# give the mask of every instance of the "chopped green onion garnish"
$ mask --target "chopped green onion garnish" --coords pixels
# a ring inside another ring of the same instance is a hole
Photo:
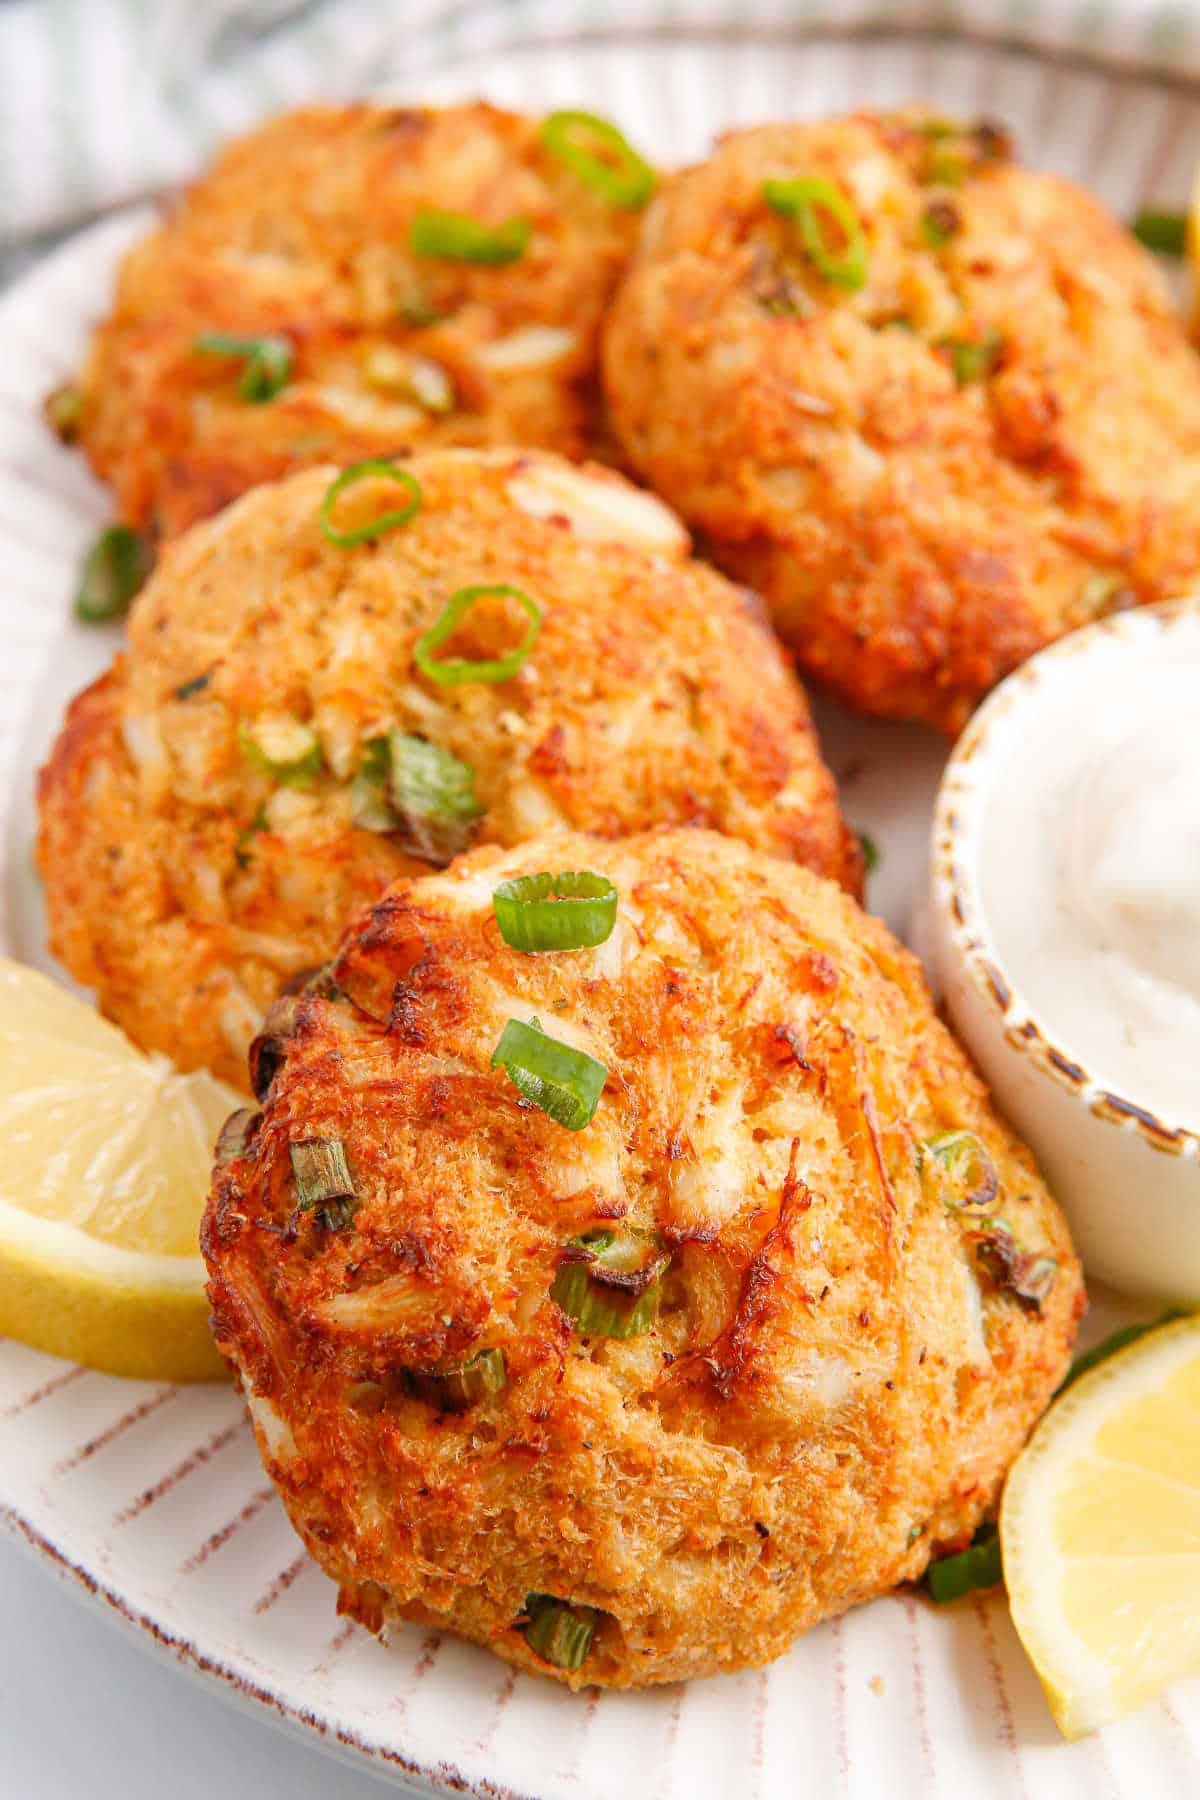
[[[586,871],[542,873],[502,882],[493,893],[493,907],[502,938],[513,948],[528,952],[571,950],[599,945],[610,936],[616,919],[617,891],[608,878]]]
[[[996,1218],[985,1218],[971,1225],[968,1235],[974,1246],[976,1264],[982,1274],[999,1290],[1010,1292],[1027,1310],[1039,1311],[1054,1285],[1057,1277],[1058,1267],[1055,1258],[1024,1250],[1006,1221]]]
[[[405,848],[420,858],[441,866],[467,847],[472,835],[472,827],[483,811],[474,795],[474,771],[452,754],[416,736],[396,731],[367,741],[352,790],[352,823],[380,834],[403,833]]]
[[[952,201],[941,199],[929,202],[921,215],[921,230],[924,243],[933,248],[941,248],[960,230],[961,220],[958,209]]]
[[[867,244],[863,227],[849,200],[832,182],[822,177],[813,176],[784,179],[767,179],[763,185],[763,197],[774,211],[798,224],[802,245],[810,261],[825,279],[849,291],[860,289],[867,280]],[[842,241],[840,251],[831,240],[821,214],[831,220]]]
[[[409,354],[391,345],[379,345],[369,353],[364,366],[367,381],[374,387],[403,395],[431,414],[445,414],[454,410],[455,392],[450,376],[441,365],[426,357]]]
[[[520,588],[505,584],[466,586],[453,595],[434,624],[415,641],[413,653],[414,660],[425,675],[442,685],[459,685],[471,683],[498,683],[511,679],[522,667],[533,649],[541,627],[542,612],[538,603]],[[523,637],[513,649],[500,658],[476,661],[459,658],[437,659],[433,653],[452,636],[466,615],[478,601],[489,597],[513,599],[524,609],[529,621]]]
[[[218,1136],[214,1156],[215,1167],[219,1170],[243,1154],[250,1136],[262,1117],[260,1113],[248,1107],[236,1111],[227,1119]]]
[[[245,336],[212,332],[203,334],[195,340],[194,349],[199,353],[243,360],[244,365],[238,384],[238,393],[247,403],[260,404],[271,400],[286,386],[291,376],[294,357],[293,346],[288,339],[277,335]]]
[[[619,1234],[602,1228],[569,1242],[550,1290],[551,1298],[574,1323],[581,1334],[626,1339],[643,1334],[654,1322],[660,1294],[660,1280],[669,1260],[656,1235],[632,1231]]]
[[[149,540],[126,525],[113,525],[100,534],[85,557],[74,603],[77,618],[86,623],[108,622],[124,614],[133,598],[144,584],[153,568],[154,554]]]
[[[56,436],[65,444],[73,443],[77,438],[82,420],[83,405],[82,392],[75,383],[66,383],[50,393],[44,402],[44,416]]]
[[[926,152],[922,177],[925,183],[938,186],[951,187],[960,187],[967,173],[967,159],[960,151],[940,144],[932,144]]]
[[[877,845],[870,834],[860,831],[857,835],[863,859],[864,871],[869,874],[875,871],[880,862],[880,855]]]
[[[1182,1309],[1168,1308],[1154,1321],[1126,1326],[1115,1331],[1097,1345],[1075,1357],[1068,1373],[1058,1390],[1060,1394],[1079,1378],[1151,1331],[1188,1315]]]
[[[537,1024],[508,1019],[491,1061],[491,1067],[503,1067],[513,1084],[554,1121],[570,1130],[581,1130],[592,1121],[607,1075],[606,1066],[588,1055],[544,1033]]]
[[[1155,209],[1143,209],[1135,217],[1132,227],[1133,235],[1147,248],[1159,254],[1180,258],[1186,253],[1187,233],[1187,217],[1184,213]]]
[[[413,329],[423,329],[437,322],[443,316],[423,290],[414,284],[400,300],[397,309],[398,315],[404,324]]]
[[[364,743],[362,758],[351,791],[352,822],[357,826],[381,834],[388,834],[398,829],[399,821],[390,803],[389,792],[391,765],[391,749],[388,737],[378,736]]]
[[[994,1524],[981,1527],[972,1544],[965,1551],[930,1562],[926,1577],[930,1597],[939,1605],[951,1602],[974,1590],[996,1587],[1003,1579],[1000,1538]]]
[[[211,680],[213,671],[210,670],[177,686],[175,690],[175,697],[180,700],[185,700],[202,691],[208,686]]]
[[[356,1194],[349,1172],[341,1139],[335,1138],[314,1138],[295,1142],[289,1146],[289,1155],[299,1197],[299,1210],[316,1212],[317,1222],[330,1230],[339,1230],[349,1223]]]
[[[535,1593],[528,1596],[524,1609],[529,1621],[520,1627],[528,1645],[543,1660],[557,1667],[572,1671],[579,1669],[589,1652],[597,1617],[595,1609],[575,1605],[548,1595]]]
[[[474,794],[475,771],[451,753],[416,736],[394,731],[390,737],[389,801],[397,819],[396,829],[403,833],[405,849],[425,860],[442,866],[466,848],[473,835],[473,825],[484,813]]]
[[[995,332],[989,332],[977,339],[943,339],[940,347],[948,353],[955,378],[960,387],[988,377],[999,359],[1003,346],[1003,339]]]
[[[496,265],[502,265],[521,259],[533,230],[528,220],[516,216],[493,228],[471,215],[430,210],[419,210],[412,219],[409,232],[409,249],[418,256]]]
[[[444,1412],[461,1412],[502,1391],[508,1382],[504,1354],[501,1349],[494,1347],[479,1351],[465,1362],[442,1369],[409,1368],[406,1372],[408,1384],[415,1395]]]
[[[999,1191],[999,1181],[995,1167],[980,1138],[970,1130],[951,1130],[919,1142],[917,1149],[918,1167],[922,1188],[929,1199],[954,1209],[988,1207],[994,1202]]]
[[[244,870],[249,866],[251,859],[251,846],[253,838],[260,833],[268,831],[269,827],[264,807],[260,804],[249,823],[239,831],[234,850],[234,859],[238,867]]]
[[[422,492],[416,477],[390,459],[368,459],[352,465],[341,472],[330,485],[325,495],[320,512],[320,527],[327,540],[339,547],[348,548],[374,539],[389,531],[405,524],[419,511],[422,501]],[[384,512],[363,525],[348,531],[339,530],[332,522],[332,511],[340,495],[349,487],[362,480],[373,477],[389,479],[408,491],[409,498],[403,506]]]
[[[322,756],[319,740],[311,727],[295,719],[260,719],[254,725],[242,720],[238,728],[238,743],[242,753],[255,769],[280,784],[305,785],[321,770]]]
[[[545,121],[542,131],[543,145],[587,185],[615,204],[628,210],[636,210],[644,206],[654,189],[655,173],[614,124],[590,112],[565,110],[553,113]],[[589,139],[601,146],[601,153],[588,147]]]

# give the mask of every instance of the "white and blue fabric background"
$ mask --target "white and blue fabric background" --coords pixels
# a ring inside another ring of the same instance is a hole
[[[7,276],[68,229],[129,200],[145,196],[187,177],[220,140],[278,109],[313,99],[339,100],[382,85],[415,90],[423,74],[515,45],[626,35],[777,33],[788,35],[938,29],[1183,75],[1200,73],[1200,4],[1195,0],[433,0],[0,0],[0,277]]]

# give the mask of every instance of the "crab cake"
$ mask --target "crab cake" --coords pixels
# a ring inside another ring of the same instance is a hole
[[[600,317],[631,243],[651,173],[631,151],[605,147],[592,128],[548,123],[478,104],[438,110],[361,105],[288,113],[233,144],[121,267],[112,312],[96,333],[77,397],[70,395],[65,414],[126,522],[170,535],[256,484],[306,466],[433,444],[529,443],[574,456],[584,450]],[[625,162],[624,184],[596,157],[588,143]]]
[[[244,1383],[264,1459],[308,1548],[341,1589],[339,1606],[375,1629],[399,1617],[447,1628],[572,1685],[657,1683],[764,1662],[819,1620],[922,1574],[932,1551],[966,1542],[1066,1369],[1084,1289],[1058,1208],[933,1009],[913,958],[830,882],[713,833],[682,830],[611,842],[567,834],[465,856],[441,874],[398,883],[351,924],[332,962],[303,995],[280,1004],[254,1054],[260,1113],[235,1116],[202,1228],[217,1343]],[[581,871],[616,889],[615,907],[556,924],[548,877]]]
[[[329,501],[333,469],[310,470],[257,490],[172,543],[131,615],[128,654],[74,702],[40,782],[40,846],[54,951],[137,1043],[245,1085],[246,1051],[280,985],[326,957],[350,911],[400,875],[443,863],[477,837],[509,845],[562,825],[614,836],[661,824],[709,824],[857,887],[861,862],[820,755],[805,700],[754,600],[687,556],[687,538],[669,510],[616,475],[533,452],[430,451],[385,476],[353,480]]]
[[[1200,368],[1149,255],[1082,189],[1011,162],[1003,133],[914,113],[747,129],[724,138],[709,161],[680,175],[654,203],[606,331],[605,368],[612,423],[632,466],[707,536],[718,562],[762,591],[802,667],[855,709],[956,730],[997,679],[1048,641],[1112,608],[1166,598],[1200,574]]]

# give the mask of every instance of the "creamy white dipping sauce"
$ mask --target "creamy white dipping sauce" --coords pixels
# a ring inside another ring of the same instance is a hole
[[[1051,1041],[1101,1085],[1177,1126],[1200,1127],[1200,628],[1155,631],[1134,642],[1107,633],[1039,674],[1021,700],[1019,724],[987,799],[981,842],[980,878],[998,961]]]

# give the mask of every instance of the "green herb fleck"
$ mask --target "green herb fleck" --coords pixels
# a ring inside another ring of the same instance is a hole
[[[938,1604],[946,1604],[962,1597],[973,1590],[992,1588],[1002,1583],[1003,1575],[1000,1539],[995,1524],[982,1525],[970,1546],[963,1552],[930,1562],[925,1576],[930,1597]]]
[[[1184,213],[1148,208],[1139,211],[1132,224],[1133,235],[1146,247],[1157,254],[1178,258],[1186,254],[1187,236],[1187,217]]]

